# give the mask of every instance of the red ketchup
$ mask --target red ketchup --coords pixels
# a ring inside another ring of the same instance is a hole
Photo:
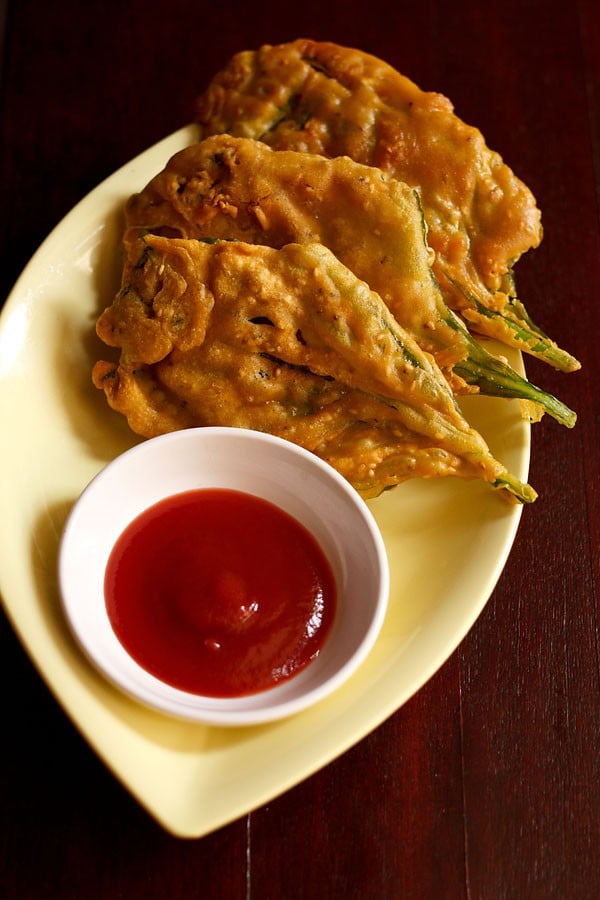
[[[190,692],[215,697],[237,697],[263,691],[300,672],[319,653],[331,629],[337,600],[334,578],[327,559],[312,535],[291,516],[265,500],[231,489],[201,489],[174,495],[146,510],[131,523],[116,542],[107,565],[105,577],[106,610],[115,633],[126,650],[144,669],[171,686]]]

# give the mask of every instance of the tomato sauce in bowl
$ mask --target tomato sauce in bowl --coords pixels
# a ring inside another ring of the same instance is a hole
[[[152,675],[181,690],[212,697],[236,697],[266,690],[302,671],[320,652],[330,632],[337,604],[335,579],[327,559],[311,533],[293,517],[266,500],[241,491],[214,488],[188,491],[162,500],[139,515],[118,538],[107,563],[104,585],[107,612],[114,632],[129,654]]]
[[[77,498],[61,537],[58,570],[62,606],[68,626],[85,656],[106,679],[128,696],[155,711],[198,723],[222,726],[258,725],[298,713],[324,700],[352,676],[370,652],[383,625],[389,594],[389,565],[383,539],[368,506],[338,472],[310,452],[283,439],[241,428],[204,427],[179,431],[142,441],[101,468]]]

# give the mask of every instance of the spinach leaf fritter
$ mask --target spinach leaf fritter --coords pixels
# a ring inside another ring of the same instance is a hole
[[[418,190],[429,230],[429,243],[436,253],[433,267],[448,306],[463,316],[469,328],[531,354],[566,372],[579,368],[579,363],[537,327],[515,294],[513,268],[520,256],[542,240],[541,216],[533,194],[494,151],[489,149],[480,131],[459,119],[448,99],[439,93],[424,91],[390,65],[369,54],[329,42],[301,39],[287,43],[238,53],[217,73],[196,103],[196,119],[205,137],[219,132],[259,140],[278,150],[290,149],[333,157],[346,155],[359,162],[376,167]]]
[[[332,462],[367,497],[410,478],[454,475],[466,478],[480,478],[508,491],[521,501],[533,501],[536,492],[516,480],[494,459],[482,437],[466,422],[438,365],[395,320],[382,299],[320,243],[288,244],[279,249],[237,241],[204,242],[129,232],[122,287],[113,304],[101,316],[96,330],[104,342],[121,350],[120,363],[98,362],[93,377],[113,408],[126,415],[133,430],[146,436],[193,425],[226,425],[263,430],[290,439]],[[357,438],[357,455],[347,455],[348,441]]]
[[[399,324],[409,332],[423,350],[433,355],[456,394],[475,391],[494,396],[515,397],[529,401],[571,428],[576,416],[555,398],[526,381],[503,362],[491,356],[469,333],[460,319],[446,306],[432,269],[434,254],[427,242],[427,231],[417,191],[373,167],[361,165],[346,157],[330,159],[315,154],[273,150],[258,141],[216,134],[177,153],[141,192],[130,198],[126,210],[127,224],[160,234],[207,240],[218,238],[264,244],[278,248],[290,242],[318,242],[329,248],[354,274],[378,292]]]

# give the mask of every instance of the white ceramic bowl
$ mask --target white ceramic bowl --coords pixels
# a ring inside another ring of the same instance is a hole
[[[179,431],[143,442],[114,460],[93,479],[75,504],[62,535],[59,560],[59,575],[64,612],[75,636],[87,656],[108,679],[138,701],[169,714],[191,720],[222,725],[247,725],[276,719],[298,712],[326,696],[349,678],[371,650],[384,620],[389,590],[389,566],[383,541],[370,510],[353,488],[330,466],[296,445],[272,436],[242,429],[205,427]],[[113,546],[127,525],[140,513],[167,496],[194,489],[219,487],[238,490],[264,498],[293,516],[310,531],[326,555],[336,580],[338,597],[336,615],[331,631],[321,652],[302,672],[266,691],[237,698],[215,698],[189,693],[172,687],[151,675],[130,657],[114,634],[106,610],[103,586],[106,565]]]

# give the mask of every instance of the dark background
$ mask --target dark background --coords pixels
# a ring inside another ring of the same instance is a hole
[[[475,2],[445,0],[345,2],[243,3],[8,0],[0,5],[0,303],[43,238],[88,191],[130,158],[191,119],[194,98],[234,52],[303,36],[356,46],[383,58],[426,89],[443,92],[533,190],[544,215],[545,242],[517,265],[519,289],[534,317],[585,365],[581,373],[566,377],[530,361],[527,374],[579,412],[579,423],[572,433],[545,420],[534,428],[530,479],[542,497],[525,511],[512,554],[486,609],[467,638],[431,681],[399,711],[351,751],[286,794],[202,840],[184,841],[164,833],[109,774],[55,703],[1,614],[0,621],[3,738],[0,750],[0,895],[5,898],[131,898],[283,900],[342,898],[592,898],[600,895],[598,867],[600,794],[599,733],[598,549],[600,532],[598,359],[600,274],[599,212],[600,166],[600,15],[595,0]],[[3,510],[2,528],[10,527],[10,511]]]

